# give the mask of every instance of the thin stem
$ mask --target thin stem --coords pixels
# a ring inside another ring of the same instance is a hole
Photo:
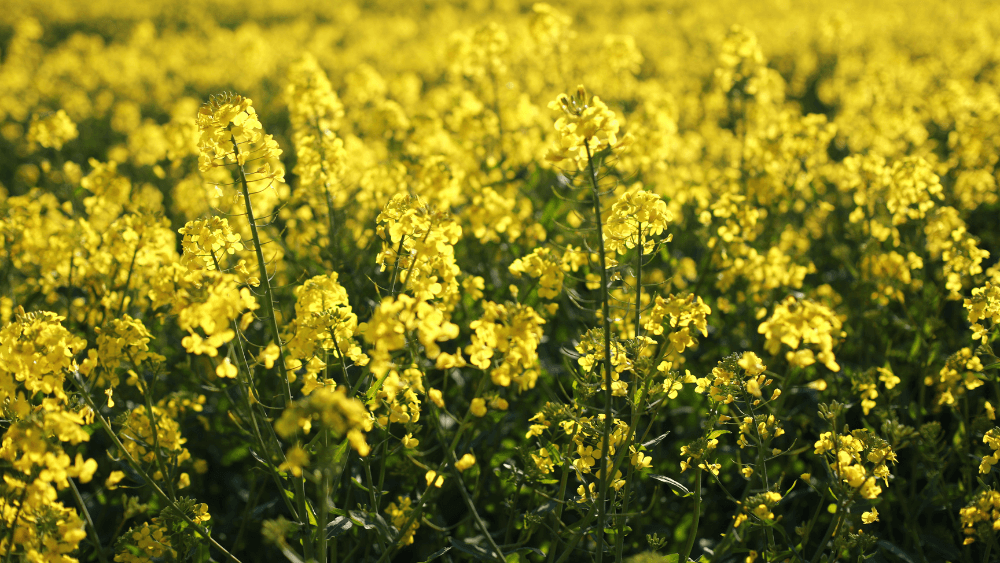
[[[90,514],[77,487],[73,478],[67,478],[70,484],[74,498],[83,514],[90,538],[94,546],[96,552],[101,563],[107,563],[99,537]]]
[[[625,486],[625,490],[621,514],[618,519],[618,530],[616,536],[616,544],[615,557],[616,563],[620,563],[623,555],[625,528],[630,499],[632,479],[636,465],[630,464]],[[646,403],[649,393],[649,385],[651,378],[647,377],[642,388],[633,398],[629,424],[629,436],[624,446],[626,451],[630,453],[632,446],[635,442],[635,429],[638,425],[639,413],[646,407]],[[638,333],[638,321],[637,323],[637,335]]]
[[[588,143],[585,144],[592,187],[593,204],[596,221],[601,277],[601,295],[603,318],[605,394],[604,419],[600,466],[600,477],[598,481],[598,515],[599,537],[603,538],[606,515],[606,503],[607,489],[610,482],[607,459],[609,450],[612,421],[611,405],[612,401],[612,390],[610,332],[610,317],[605,245],[603,238],[603,223],[599,189],[593,157]],[[601,563],[603,559],[603,540],[598,542],[597,563]]]
[[[694,495],[694,507],[692,524],[681,555],[681,563],[688,563],[690,556],[697,533],[700,518],[702,489],[701,469],[699,468],[696,473],[696,477]]]
[[[235,563],[242,563],[233,555],[214,539],[206,529],[193,521],[185,512],[179,509],[176,505],[156,483],[153,479],[149,477],[124,446],[114,432],[109,423],[99,411],[99,407],[95,404],[85,383],[78,372],[74,372],[77,382],[81,389],[83,398],[95,415],[106,434],[110,438],[132,468],[142,477],[145,482],[163,502],[173,508],[175,512],[179,514],[183,520],[214,547],[223,553],[227,558]]]
[[[394,297],[396,293],[396,289],[395,288],[398,275],[399,267],[400,255],[402,251],[404,241],[407,235],[403,234],[405,235],[401,235],[396,251],[393,269],[393,275],[391,285],[391,295]]]
[[[841,503],[838,503],[836,512],[833,516],[827,529],[822,537],[819,545],[813,557],[810,561],[810,563],[818,563],[820,557],[825,550],[827,541],[832,537],[840,521],[841,509]]]
[[[422,513],[423,508],[435,488],[432,480],[427,486],[410,513],[403,525],[399,527],[399,531],[388,545],[379,558],[377,563],[384,563],[388,558],[392,550],[411,526]],[[459,427],[447,451],[454,451],[460,438],[468,424],[469,416],[468,412]],[[447,460],[442,460],[435,471],[435,475],[441,475]]]
[[[8,550],[3,563],[9,563],[11,557],[14,551],[14,539],[17,526],[24,507],[24,501],[28,492],[28,487],[26,486],[22,489],[22,493],[18,501],[18,506],[11,524],[8,545]]]
[[[559,491],[559,495],[556,500],[557,504],[555,508],[554,520],[557,524],[561,523],[561,517],[563,508],[569,473],[569,464],[565,459],[563,462],[563,471],[560,480]],[[559,542],[559,535],[555,533],[546,559],[547,563],[553,563]]]
[[[237,171],[245,204],[247,217],[250,227],[260,275],[259,282],[263,290],[263,300],[266,313],[269,319],[269,329],[279,352],[278,364],[285,394],[285,407],[292,403],[292,398],[282,344],[273,301],[273,294],[262,249],[251,202],[248,183],[243,166],[239,164],[239,145],[235,137],[231,136]],[[310,511],[307,505],[304,480],[300,477],[293,480],[295,496],[299,506],[299,519],[304,528],[308,528]],[[312,548],[311,543],[305,542],[305,555],[307,560],[312,558]]]
[[[369,501],[373,515],[377,515],[380,509],[378,500],[376,499],[374,482],[372,476],[370,465],[370,459],[366,457],[363,464],[366,472],[366,483],[369,495]],[[380,533],[376,536],[380,547],[384,553],[386,551],[386,547]]]
[[[135,262],[140,245],[142,237],[140,233],[130,264],[125,285],[122,290],[122,296],[119,305],[116,317],[120,317],[123,311],[126,297],[134,269]]]
[[[641,294],[642,290],[641,279],[643,252],[643,245],[641,229],[641,223],[639,226],[639,237],[638,252],[636,272],[636,294],[635,317],[635,336],[637,340],[640,336],[641,330],[640,320],[641,314]]]
[[[247,504],[244,508],[243,516],[240,521],[240,527],[233,545],[235,551],[239,548],[244,533],[246,529],[246,525],[250,519],[251,509],[256,507],[262,493],[266,487],[266,482],[261,484],[257,489],[256,477],[251,481],[250,492]]]
[[[770,491],[769,481],[766,463],[766,458],[764,449],[765,447],[757,422],[755,411],[753,407],[753,400],[748,401],[748,408],[754,423],[754,428],[757,435],[758,464],[760,467],[762,480],[766,491]],[[774,549],[774,536],[770,526],[765,529],[769,549]]]
[[[330,478],[329,472],[327,468],[323,468],[322,471],[318,515],[317,519],[318,543],[316,553],[319,559],[319,563],[326,563],[328,554],[327,549],[327,533],[326,528],[329,521],[329,510]]]
[[[149,420],[153,436],[153,440],[154,456],[167,489],[171,502],[175,501],[176,497],[172,482],[166,470],[165,464],[162,457],[158,443],[158,433],[155,414],[153,408],[150,397],[151,391],[148,384],[143,385],[143,395],[147,410],[147,416]]]
[[[73,322],[72,312],[73,302],[73,276],[75,253],[75,249],[71,253],[70,258],[67,288],[68,292],[67,315],[66,313],[67,325]]]
[[[506,545],[510,543],[510,539],[514,526],[516,518],[518,502],[524,482],[524,477],[523,473],[518,476],[518,480],[515,494],[512,501],[511,511],[505,531],[503,544]]]
[[[983,563],[987,563],[990,561],[989,557],[993,546],[995,542],[994,536],[991,534],[987,543],[986,548],[983,559]]]
[[[449,467],[455,480],[460,493],[475,522],[482,532],[490,546],[496,554],[497,560],[501,563],[505,561],[503,553],[496,543],[478,512],[473,501],[469,495],[461,475],[456,466],[457,461],[452,447],[446,451],[446,459],[450,462]],[[441,432],[440,424],[435,424],[435,430],[439,440],[443,443],[445,439]]]

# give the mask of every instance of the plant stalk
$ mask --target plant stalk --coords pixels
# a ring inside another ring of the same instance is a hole
[[[600,477],[598,481],[598,514],[599,538],[596,563],[603,563],[603,538],[607,508],[606,504],[607,490],[610,483],[610,477],[608,469],[608,460],[612,419],[612,374],[610,335],[610,317],[605,245],[603,238],[603,222],[600,195],[594,161],[589,145],[585,143],[592,188],[593,204],[596,221],[601,277],[601,295],[603,319],[605,403],[604,408],[604,426],[603,430],[600,466]]]

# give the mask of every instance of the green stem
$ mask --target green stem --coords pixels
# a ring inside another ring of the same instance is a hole
[[[66,316],[67,322],[67,326],[73,322],[72,312],[73,302],[73,277],[75,250],[71,251],[68,276],[67,289],[68,293],[67,312]]]
[[[760,467],[761,477],[765,491],[770,491],[769,481],[766,463],[766,457],[764,449],[765,445],[758,427],[755,411],[753,407],[753,399],[748,401],[748,408],[751,414],[752,419],[754,422],[754,429],[757,436],[758,464]],[[765,530],[769,550],[773,549],[775,544],[772,530],[769,525]]]
[[[98,557],[101,563],[107,563],[100,540],[95,527],[91,516],[75,483],[75,479],[68,478],[74,498],[84,516],[86,525],[88,530],[91,541],[93,544]]]
[[[251,473],[252,478],[248,498],[248,502],[244,508],[243,515],[240,520],[240,526],[233,544],[235,550],[239,549],[246,528],[246,524],[249,522],[251,510],[256,507],[262,493],[266,487],[266,482],[261,484],[258,489],[256,479]]]
[[[391,283],[391,294],[393,297],[397,294],[395,288],[399,270],[400,255],[402,251],[404,241],[407,235],[403,234],[400,238],[396,251],[395,256],[393,270],[393,275]]]
[[[569,465],[568,460],[563,460],[563,469],[560,481],[558,498],[556,500],[557,504],[555,508],[554,519],[556,525],[561,524],[561,517],[563,508],[565,504],[565,495],[569,473]],[[551,545],[546,559],[547,563],[553,563],[554,559],[559,543],[559,538],[558,534],[553,534]]]
[[[636,287],[635,336],[637,340],[640,336],[641,330],[640,320],[641,316],[641,276],[643,253],[641,226],[641,223],[639,226],[639,238],[637,263],[636,274]]]
[[[147,383],[142,389],[148,416],[153,436],[153,443],[154,455],[163,480],[167,487],[167,492],[172,502],[176,500],[176,494],[173,488],[172,480],[168,474],[162,457],[158,443],[158,434],[156,418],[150,398],[151,392]]]
[[[510,536],[512,535],[515,523],[517,513],[518,503],[523,486],[523,474],[519,475],[515,494],[512,501],[510,514],[505,531],[503,544],[507,546],[510,542]]]
[[[206,529],[193,521],[185,512],[179,509],[176,505],[156,483],[152,478],[150,478],[121,442],[106,419],[99,412],[99,407],[95,404],[85,383],[79,372],[75,372],[77,383],[81,389],[83,398],[95,415],[106,434],[125,458],[127,462],[163,502],[171,507],[193,529],[213,546],[224,554],[227,558],[235,563],[242,563],[233,555],[214,539]]]
[[[19,519],[24,507],[24,501],[28,492],[28,487],[25,486],[18,501],[18,506],[10,527],[9,539],[7,542],[8,548],[7,553],[4,559],[4,563],[9,563],[14,551],[14,538]]]
[[[136,243],[136,247],[133,253],[129,268],[125,285],[122,290],[122,295],[116,317],[120,317],[123,311],[126,298],[132,275],[133,275],[135,262],[141,242],[141,233],[139,239]]]
[[[284,351],[276,318],[272,291],[255,219],[245,172],[242,165],[237,164],[237,170],[245,205],[247,217],[250,227],[256,255],[260,277],[259,282],[264,291],[263,299],[265,312],[269,320],[269,329],[279,352],[278,362],[285,394],[285,403],[286,407],[292,403],[292,398],[284,355]],[[308,530],[310,512],[306,502],[305,488],[303,478],[294,478],[295,496],[299,506],[299,519],[304,528]],[[231,136],[235,161],[239,164],[239,146],[235,137]],[[307,560],[312,558],[312,547],[309,542],[305,542],[306,549],[305,554]]]
[[[610,435],[612,423],[612,372],[610,339],[611,335],[607,271],[605,246],[603,238],[603,223],[601,203],[594,161],[589,145],[585,143],[592,188],[593,204],[596,221],[601,277],[601,295],[603,319],[605,389],[604,422],[600,466],[600,477],[598,481],[598,534],[601,541],[598,542],[597,563],[601,563],[603,559],[603,536],[607,509],[606,504],[607,489],[611,481],[607,461],[610,443]]]
[[[461,475],[456,466],[457,461],[454,453],[454,449],[450,448],[446,453],[446,460],[450,462],[449,467],[464,502],[471,513],[474,520],[495,553],[498,562],[503,563],[505,559],[502,551],[498,546],[490,533],[488,528],[480,516],[472,499],[469,495]],[[443,443],[446,439],[441,433],[440,424],[436,424],[435,429],[439,439]],[[513,521],[513,514],[510,520]]]
[[[316,552],[319,559],[319,563],[326,563],[328,554],[327,549],[327,533],[326,529],[329,521],[329,505],[330,483],[330,477],[328,468],[321,469],[321,480],[319,506],[317,520],[318,528],[317,526],[318,538]]]
[[[365,469],[366,484],[368,489],[370,506],[373,516],[377,516],[380,509],[379,503],[375,495],[375,488],[370,466],[370,459],[366,457],[363,464]],[[383,553],[386,552],[386,547],[380,534],[375,535]]]
[[[838,503],[836,512],[834,514],[827,529],[822,537],[819,545],[813,557],[810,561],[810,563],[818,563],[821,555],[825,550],[827,541],[831,538],[839,524],[841,512],[841,503]]]
[[[405,533],[422,513],[423,508],[433,492],[433,482],[427,484],[427,486],[418,500],[417,505],[413,507],[407,519],[399,529],[399,531],[379,557],[376,563],[384,563],[388,558],[394,548]],[[448,451],[454,451],[465,429],[468,425],[470,415],[467,413],[460,425],[452,442],[448,448]],[[435,475],[441,475],[447,460],[442,460],[435,471]]]
[[[687,563],[689,559],[697,533],[700,518],[702,489],[701,469],[697,469],[694,494],[694,507],[692,524],[681,555],[681,563]]]

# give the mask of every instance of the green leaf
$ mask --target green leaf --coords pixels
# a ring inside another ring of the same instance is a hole
[[[309,523],[313,526],[318,526],[313,510],[307,505],[306,509],[309,519]],[[283,489],[286,496],[287,497],[294,502],[295,500],[295,495],[290,491]]]
[[[359,482],[356,478],[352,477],[351,476],[351,481],[355,486],[359,488],[366,493],[369,492],[369,489]]]
[[[661,475],[651,474],[649,478],[668,484],[671,488],[680,492],[685,495],[691,494],[691,491],[679,482],[671,478]]]
[[[362,526],[365,529],[376,529],[376,524],[370,520],[366,513],[358,510],[349,511],[350,520],[356,525]]]
[[[478,560],[495,560],[495,555],[477,546],[453,538],[449,538],[450,543],[457,549],[476,558]]]
[[[714,439],[718,437],[727,434],[728,434],[732,433],[728,430],[718,429],[720,430],[715,430],[710,433],[708,437],[710,439]]]
[[[665,439],[670,433],[669,431],[665,433],[642,444],[642,447],[646,448],[650,448],[657,445]]]
[[[244,444],[230,450],[222,456],[221,462],[223,466],[228,466],[245,458],[250,454],[249,445]]]
[[[332,454],[332,460],[333,464],[340,464],[343,457],[347,450],[348,444],[348,440],[345,438],[335,449]]]
[[[883,540],[879,540],[878,543],[879,547],[893,554],[908,563],[915,563],[915,559],[908,553],[889,541]]]
[[[326,534],[327,539],[332,539],[352,529],[354,525],[349,517],[342,515],[335,518],[327,525]]]
[[[383,383],[390,373],[387,371],[374,385],[370,387],[366,393],[366,402],[371,401],[375,396],[381,387]]]
[[[451,546],[447,546],[430,555],[423,563],[429,563],[434,560],[440,557],[447,552],[453,548]]]

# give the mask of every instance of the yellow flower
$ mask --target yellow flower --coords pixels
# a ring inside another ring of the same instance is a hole
[[[428,396],[435,405],[439,408],[444,408],[444,403],[442,393],[439,389],[431,388],[428,392]]]
[[[117,484],[125,477],[125,472],[116,470],[111,472],[109,476],[106,480],[104,486],[110,490],[113,490],[117,488]]]
[[[233,378],[237,377],[238,371],[236,366],[232,364],[228,357],[227,357],[217,366],[216,373],[219,377],[226,378]]]
[[[748,351],[743,354],[737,364],[746,371],[748,376],[755,376],[763,373],[766,369],[766,367],[758,356],[753,351]],[[755,396],[759,396],[758,392]]]
[[[878,517],[879,515],[877,509],[873,508],[872,507],[871,511],[865,512],[862,515],[862,520],[864,524],[870,524],[874,522],[878,521]]]
[[[278,468],[279,471],[290,471],[293,476],[300,477],[302,474],[302,468],[309,464],[309,454],[304,449],[297,445],[288,449],[285,460]]]
[[[470,410],[474,416],[481,417],[485,416],[487,412],[486,404],[484,399],[480,398],[474,398],[471,403]]]
[[[460,471],[464,471],[472,467],[476,462],[476,458],[471,454],[466,453],[455,463],[455,467]]]
[[[385,510],[386,514],[390,516],[393,527],[401,528],[406,523],[412,510],[412,502],[409,497],[397,496],[398,503],[390,503]],[[411,545],[414,541],[414,536],[415,532],[419,526],[419,518],[416,518],[405,531],[399,542],[402,545]]]
[[[438,488],[442,487],[444,479],[444,475],[438,475],[434,470],[430,470],[425,474],[425,478],[428,487],[433,486]]]
[[[643,254],[648,255],[654,252],[657,243],[653,237],[662,234],[668,223],[673,222],[673,216],[662,197],[644,190],[633,192],[627,192],[613,205],[609,216],[606,221],[605,240],[608,250],[624,254],[630,249],[641,246]],[[666,240],[670,240],[669,235]]]
[[[27,141],[33,145],[41,145],[42,147],[53,148],[58,151],[62,149],[63,144],[79,136],[77,127],[64,110],[61,109],[44,117],[36,115],[32,116],[27,135]]]
[[[581,84],[573,97],[562,94],[547,106],[553,110],[562,111],[563,115],[554,123],[558,134],[556,146],[548,151],[545,157],[547,161],[557,164],[565,160],[570,160],[581,170],[588,165],[588,151],[591,155],[605,148],[616,148],[619,144],[618,133],[620,126],[615,115],[599,97],[590,98]]]

